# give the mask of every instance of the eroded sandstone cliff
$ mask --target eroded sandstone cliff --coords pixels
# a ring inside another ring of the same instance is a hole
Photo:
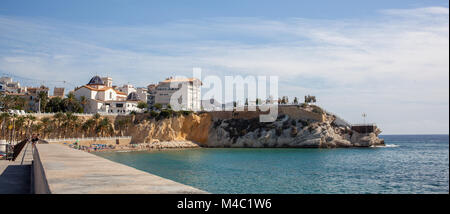
[[[202,114],[198,115],[194,114],[190,114],[186,116],[182,115],[159,120],[153,119],[139,121],[128,129],[127,135],[132,135],[132,142],[139,143],[146,143],[166,141],[182,141],[187,140],[195,142],[206,147],[208,139],[208,133],[212,120],[209,114]]]
[[[129,128],[127,134],[132,136],[132,142],[139,143],[148,143],[166,141],[193,141],[204,147],[299,147],[322,148],[349,147],[367,147],[371,146],[384,145],[384,141],[377,136],[381,131],[377,128],[374,132],[368,133],[360,133],[353,131],[348,127],[339,126],[335,124],[332,116],[324,114],[324,120],[320,121],[316,121],[308,119],[303,119],[285,114],[279,115],[276,121],[269,123],[260,123],[258,118],[248,119],[238,118],[222,119],[214,118],[208,113],[198,114],[181,115],[159,120],[153,119],[148,119],[136,121],[134,125]]]

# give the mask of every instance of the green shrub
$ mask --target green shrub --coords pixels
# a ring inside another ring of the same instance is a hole
[[[187,116],[191,114],[192,113],[194,112],[191,111],[182,110],[180,111],[182,115]]]
[[[171,116],[172,116],[172,111],[170,110],[162,110],[159,114],[160,118],[167,118]]]
[[[160,114],[157,112],[152,110],[150,113],[151,118],[155,118]]]
[[[155,103],[153,107],[157,109],[157,110],[161,110],[162,108],[162,104],[158,103],[156,103],[156,105]]]

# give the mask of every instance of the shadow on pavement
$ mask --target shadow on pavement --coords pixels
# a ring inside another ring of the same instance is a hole
[[[0,167],[1,176],[0,174],[0,194],[30,194],[31,165],[9,165],[2,171]]]

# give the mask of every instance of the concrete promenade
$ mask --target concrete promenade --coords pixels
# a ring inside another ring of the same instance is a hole
[[[38,144],[34,153],[34,187],[35,193],[41,193],[64,194],[68,193],[79,194],[122,194],[153,193],[174,194],[185,193],[190,194],[207,193],[201,190],[179,183],[121,164],[105,159],[89,153],[73,149],[66,146],[54,144]]]
[[[21,152],[18,156],[15,161],[0,160],[0,194],[27,194],[31,193],[31,175],[32,153],[32,147],[30,143],[27,143]]]

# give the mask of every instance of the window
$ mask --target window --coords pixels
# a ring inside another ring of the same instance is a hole
[[[118,108],[122,108],[123,107],[123,103],[116,103],[116,107]]]

